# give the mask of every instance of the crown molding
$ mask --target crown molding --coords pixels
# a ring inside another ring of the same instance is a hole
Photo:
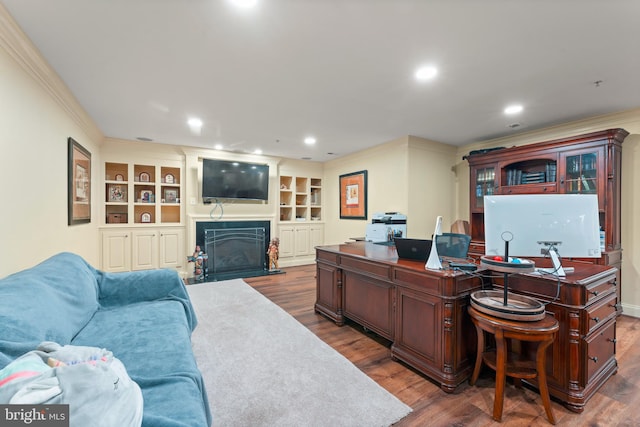
[[[102,133],[63,81],[42,56],[39,51],[15,21],[6,8],[0,2],[0,45],[23,69],[31,77],[53,98],[68,115],[88,136],[95,144],[102,144],[104,137]]]

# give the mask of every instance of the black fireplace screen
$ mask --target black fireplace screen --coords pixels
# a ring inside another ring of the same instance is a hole
[[[254,270],[267,270],[266,255],[265,249],[267,231],[262,227],[254,228],[204,229],[205,236],[204,241],[205,251],[208,256],[208,274],[214,274]]]

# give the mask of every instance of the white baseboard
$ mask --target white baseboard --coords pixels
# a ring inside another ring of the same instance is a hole
[[[623,315],[625,315],[633,317],[640,318],[640,306],[628,304],[623,303],[622,306],[623,312],[622,310]]]

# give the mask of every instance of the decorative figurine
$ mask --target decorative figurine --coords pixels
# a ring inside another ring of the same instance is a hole
[[[268,249],[267,253],[269,258],[269,271],[279,271],[278,261],[279,257],[279,238],[275,238],[271,239]]]
[[[192,256],[187,257],[188,262],[194,262],[194,279],[201,281],[205,279],[206,262],[208,259],[208,255],[202,251],[199,245],[197,245],[194,252]]]

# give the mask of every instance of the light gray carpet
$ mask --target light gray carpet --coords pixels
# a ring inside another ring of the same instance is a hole
[[[199,323],[192,337],[193,346],[198,364],[204,376],[215,426],[315,426],[389,426],[411,412],[411,408],[389,393],[291,316],[240,279],[226,281],[189,285],[188,291],[196,311]]]

